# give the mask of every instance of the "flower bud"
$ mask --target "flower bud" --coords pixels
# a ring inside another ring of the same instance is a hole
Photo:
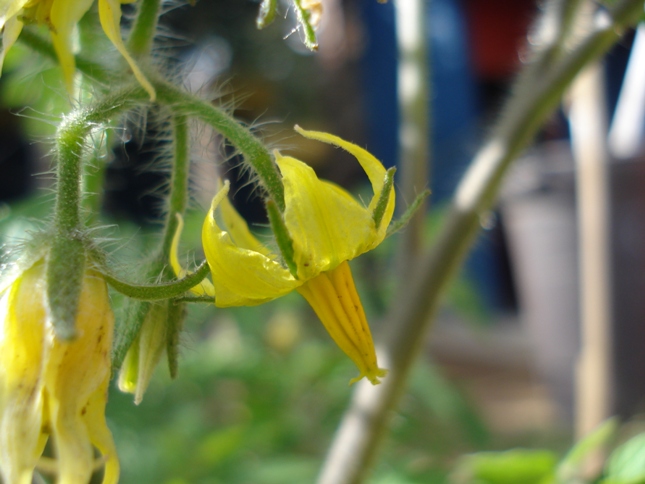
[[[161,303],[151,304],[143,322],[140,332],[129,349],[119,375],[118,386],[121,391],[134,394],[134,400],[137,405],[141,402],[156,367],[167,344],[168,301]]]

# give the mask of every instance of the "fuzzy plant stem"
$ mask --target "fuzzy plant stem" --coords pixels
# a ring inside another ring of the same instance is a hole
[[[139,7],[128,41],[128,49],[135,58],[145,57],[150,55],[157,28],[161,4],[161,0],[141,0]]]
[[[147,73],[157,93],[157,102],[168,106],[177,115],[183,115],[196,118],[212,127],[226,138],[243,155],[245,162],[253,171],[271,199],[275,202],[280,211],[284,211],[284,190],[280,174],[268,150],[260,140],[254,136],[251,130],[241,124],[232,116],[224,110],[185,91],[178,87],[157,78],[153,73]],[[49,59],[56,60],[56,55],[50,43],[34,34],[25,37],[23,33],[18,39]],[[77,68],[86,75],[92,76],[93,71],[101,73],[100,81],[109,82],[109,75],[96,64],[78,55],[76,61]],[[142,89],[135,86],[131,89],[133,104],[144,104],[149,98],[142,99]]]
[[[393,305],[388,317],[392,328],[383,353],[382,364],[391,371],[381,385],[374,386],[360,382],[333,441],[318,482],[338,484],[358,483],[363,481],[385,436],[392,411],[397,405],[402,394],[412,365],[420,353],[443,290],[462,262],[479,228],[480,218],[492,207],[502,180],[510,164],[532,138],[547,116],[556,108],[563,93],[581,69],[601,56],[620,38],[621,31],[637,22],[643,10],[643,0],[624,0],[613,4],[613,8],[605,12],[600,12],[593,27],[573,50],[554,60],[553,65],[538,76],[521,76],[491,137],[478,152],[458,188],[448,217],[435,245],[419,260],[418,267],[410,276],[414,279],[409,290]],[[542,62],[539,54],[535,62]]]
[[[188,201],[190,159],[189,127],[187,118],[183,115],[177,115],[173,117],[173,129],[174,147],[170,187],[170,192],[168,198],[168,204],[162,241],[161,251],[164,256],[164,260],[167,264],[173,237],[176,231],[178,223],[176,214],[183,215],[187,207]]]
[[[83,238],[83,225],[81,216],[82,196],[83,155],[86,139],[93,127],[108,121],[119,112],[132,106],[131,101],[132,92],[120,92],[116,94],[108,96],[91,108],[80,110],[66,117],[59,127],[56,137],[56,197],[54,207],[54,219],[52,240],[46,263],[47,297],[49,312],[56,336],[64,341],[76,338],[75,322],[85,269],[85,242]]]
[[[157,101],[162,104],[168,105],[176,115],[192,116],[209,125],[226,138],[243,155],[245,162],[257,176],[260,183],[265,189],[270,199],[274,201],[280,210],[284,212],[284,190],[280,174],[269,152],[263,143],[252,132],[224,110],[198,98],[187,92],[166,82],[154,79],[152,82],[157,92]]]

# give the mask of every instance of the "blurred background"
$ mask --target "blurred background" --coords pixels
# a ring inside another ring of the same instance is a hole
[[[461,274],[450,289],[422,359],[418,362],[371,483],[445,483],[456,460],[462,453],[522,446],[567,449],[576,430],[576,366],[580,352],[581,304],[579,173],[570,146],[570,125],[565,108],[551,118],[509,176],[495,211],[488,217]],[[356,368],[333,344],[304,301],[293,295],[262,307],[227,310],[192,305],[183,340],[178,379],[172,381],[161,364],[142,404],[135,408],[130,397],[113,390],[107,412],[123,465],[123,483],[312,483],[351,393],[346,385]],[[249,0],[200,0],[193,6],[168,4],[157,49],[160,63],[192,90],[224,104],[274,146],[307,162],[323,177],[369,197],[364,174],[353,158],[327,146],[294,137],[293,125],[330,132],[367,148],[388,167],[398,164],[397,56],[394,6],[370,0],[326,0],[318,31],[319,51],[313,54],[304,48],[293,12],[286,3],[279,10],[284,16],[261,32],[254,27],[259,3]],[[532,0],[431,0],[426,13],[431,119],[431,208],[425,228],[426,244],[431,244],[454,189],[483,139],[488,135],[527,50],[532,22],[542,5]],[[604,280],[609,307],[607,341],[611,388],[610,413],[634,422],[645,408],[645,304],[645,197],[640,124],[634,148],[613,156],[607,165],[608,265]],[[43,114],[67,109],[57,69],[18,47],[11,51],[0,86],[4,108],[0,112],[0,237],[6,245],[20,239],[50,209],[48,139],[56,126]],[[150,111],[145,125],[134,115],[110,132],[110,150],[95,161],[103,195],[101,223],[119,225],[106,230],[119,260],[136,261],[153,239],[164,207],[159,200],[167,177],[162,156],[168,128]],[[194,126],[193,208],[188,217],[183,247],[199,247],[201,221],[220,175],[231,179],[236,207],[260,234],[267,227],[262,205],[232,150],[215,133]],[[397,235],[353,263],[355,278],[377,339],[384,310],[393,304],[397,281],[392,275]],[[635,34],[631,32],[604,60],[602,101],[610,121],[618,105]]]

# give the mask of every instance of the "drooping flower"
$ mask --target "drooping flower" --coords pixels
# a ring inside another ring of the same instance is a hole
[[[68,90],[72,89],[75,70],[74,47],[74,30],[77,24],[92,5],[93,0],[6,0],[0,3],[0,28],[2,32],[2,47],[0,51],[0,70],[6,53],[18,38],[25,23],[34,23],[46,25],[50,30],[53,46],[60,63]],[[128,51],[122,39],[120,30],[121,8],[121,3],[130,3],[134,0],[98,0],[100,23],[106,35],[126,61],[136,78],[144,89],[149,93],[151,100],[155,100],[155,90]]]
[[[297,159],[274,152],[284,185],[285,209],[282,216],[291,246],[292,269],[249,231],[247,224],[228,201],[228,181],[216,194],[203,225],[202,239],[205,255],[212,273],[212,289],[209,282],[198,287],[198,292],[214,296],[216,305],[220,307],[257,305],[274,299],[296,290],[309,302],[332,338],[359,368],[360,374],[353,382],[365,377],[375,385],[386,372],[378,367],[371,333],[352,276],[348,261],[378,246],[383,240],[394,210],[395,196],[385,168],[373,155],[358,146],[326,133],[305,130],[295,127],[301,135],[340,147],[356,157],[369,178],[375,196],[366,207],[346,191],[334,184],[319,179],[310,167]],[[177,235],[171,263],[178,275],[184,274],[176,257]],[[376,215],[380,200],[386,200],[381,214]]]
[[[45,264],[41,261],[22,273],[0,297],[0,475],[6,484],[31,484],[35,467],[56,475],[56,482],[67,484],[88,484],[94,471],[103,467],[103,484],[112,484],[118,481],[119,465],[114,444],[104,414],[110,377],[110,356],[114,319],[109,303],[106,284],[101,276],[89,271],[84,274],[76,321],[77,337],[70,341],[61,341],[55,335],[49,318],[46,302]],[[52,441],[54,460],[41,456],[49,437]],[[100,453],[101,458],[95,458],[95,450]]]

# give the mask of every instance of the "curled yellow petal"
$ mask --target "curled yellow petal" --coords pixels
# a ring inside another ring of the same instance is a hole
[[[10,19],[15,17],[24,7],[30,0],[5,0],[0,3],[0,29],[2,29]]]
[[[72,89],[75,71],[75,61],[73,49],[73,35],[77,24],[91,6],[94,0],[53,0],[49,14],[52,42],[60,63],[62,69],[65,82],[69,92]]]
[[[359,369],[359,376],[351,380],[351,384],[365,377],[373,384],[380,384],[380,379],[386,375],[387,371],[378,367],[373,341],[363,308],[355,287],[349,265],[346,260],[333,270],[323,273],[298,288],[298,292],[309,302],[335,343],[352,359]]]
[[[180,278],[184,277],[188,273],[181,265],[178,258],[179,243],[184,225],[183,218],[178,212],[176,215],[178,225],[172,240],[170,252],[170,263],[176,276]],[[191,288],[191,292],[197,295],[214,297],[215,295],[214,289],[212,284],[208,279],[204,279],[201,283]]]
[[[300,284],[288,271],[277,262],[263,253],[251,249],[240,247],[235,243],[230,234],[218,225],[215,215],[229,190],[229,184],[227,180],[221,190],[214,196],[210,210],[205,219],[202,230],[202,242],[206,258],[211,270],[215,292],[216,305],[220,307],[261,304],[286,294],[294,289]]]
[[[40,441],[44,402],[40,391],[41,382],[40,375],[45,345],[45,335],[43,323],[46,316],[41,290],[44,265],[40,263],[23,273],[3,295],[0,301],[0,475],[5,483],[31,484],[33,472],[43,448]]]
[[[104,467],[104,484],[116,484],[118,480],[119,466],[114,444],[104,416],[111,366],[110,357],[114,320],[110,305],[105,281],[99,276],[90,272],[85,273],[78,305],[76,324],[79,337],[70,341],[58,340],[52,330],[45,303],[45,264],[41,261],[25,271],[2,297],[0,304],[0,474],[6,483],[30,484],[35,466],[56,473],[58,483],[87,483],[96,469]],[[49,438],[53,440],[54,459],[40,457]],[[94,457],[97,449],[100,454],[99,458]]]
[[[148,92],[151,101],[156,100],[156,93],[154,88],[150,82],[142,72],[137,64],[128,51],[122,39],[120,30],[121,8],[119,0],[99,0],[99,15],[101,25],[106,35],[128,63],[134,75],[143,88]]]
[[[23,22],[19,20],[17,16],[9,18],[4,24],[4,27],[2,33],[2,46],[0,52],[0,72],[2,68],[6,54],[16,41],[23,27]],[[0,28],[2,28],[1,23]]]
[[[58,469],[58,482],[80,483],[88,482],[95,468],[94,448],[91,433],[95,434],[100,430],[102,447],[110,450],[111,455],[103,455],[107,459],[116,459],[113,443],[103,417],[91,422],[93,433],[87,426],[89,405],[93,406],[91,415],[104,414],[111,366],[110,357],[114,319],[109,303],[106,284],[101,277],[87,273],[84,278],[76,322],[79,337],[71,341],[60,341],[54,337],[49,350],[49,357],[44,376],[45,389],[48,395],[50,424],[55,446]]]
[[[386,177],[386,169],[378,159],[366,150],[337,136],[323,132],[305,130],[296,125],[294,128],[298,133],[307,138],[316,140],[330,144],[341,148],[353,155],[358,161],[368,177],[373,189],[374,195],[368,206],[370,212],[373,212],[383,189]],[[394,214],[395,202],[395,196],[393,188],[390,192],[387,206],[373,242],[366,250],[370,250],[380,244],[384,238],[389,224]]]
[[[294,244],[294,257],[298,270],[298,277],[304,281],[324,271],[331,269],[345,260],[349,260],[366,251],[371,245],[376,234],[374,222],[370,211],[364,207],[345,190],[329,182],[319,180],[312,168],[297,159],[275,153],[276,161],[282,173],[285,190],[285,204],[284,221]]]
[[[221,197],[218,207],[225,227],[235,244],[241,248],[248,249],[262,254],[270,258],[275,258],[271,251],[258,240],[250,231],[248,225],[233,206],[228,197]]]

